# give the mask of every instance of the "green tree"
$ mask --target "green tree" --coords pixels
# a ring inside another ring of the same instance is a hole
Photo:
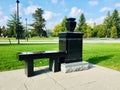
[[[118,10],[115,9],[112,14],[111,19],[112,17],[112,24],[111,28],[115,26],[117,30],[117,36],[120,37],[120,19]]]
[[[4,25],[2,28],[2,33],[5,38],[7,35],[7,30]]]
[[[106,37],[110,37],[110,32],[112,24],[112,19],[110,13],[110,11],[108,11],[108,13],[105,19],[104,18],[104,23],[103,23],[106,27],[106,32],[107,30]]]
[[[7,27],[8,32],[8,36],[11,37],[16,37],[18,35],[16,35],[18,31],[17,30],[16,16],[16,13],[13,13],[13,15],[11,15],[11,19],[9,21],[8,19],[7,25],[8,29]],[[24,28],[21,22],[19,20],[18,24],[19,22],[18,26],[19,24],[19,31],[20,37],[18,38],[23,38],[24,36]]]
[[[62,22],[58,24],[55,26],[53,32],[54,30],[53,35],[55,36],[59,36],[57,35],[61,32],[66,32],[67,31],[66,28],[66,23],[67,17],[65,16],[62,21]]]
[[[97,26],[98,25],[94,26],[92,31],[93,37],[97,37],[98,29],[97,30]]]
[[[92,32],[93,34],[91,26],[87,26],[87,38],[91,38],[92,36]]]
[[[59,24],[58,24],[55,26],[53,31],[54,31],[53,35],[54,33],[54,36],[58,36],[59,33],[65,30],[64,29],[64,28],[61,23]]]
[[[111,38],[117,38],[117,30],[115,26],[114,25],[111,29]]]
[[[31,29],[30,36],[30,37],[34,37],[38,35],[37,32],[33,29]]]
[[[44,11],[40,8],[36,8],[38,9],[34,11],[36,12],[32,14],[32,15],[34,19],[34,23],[32,25],[34,29],[40,37],[41,37],[43,33],[43,29],[45,26],[45,20],[42,15],[43,15]]]
[[[102,25],[97,25],[96,27],[97,33],[97,37],[102,38],[106,37],[106,34],[105,25],[104,25],[100,24]]]
[[[86,22],[84,14],[82,13],[80,16],[79,21],[77,25],[76,31],[82,31],[82,27],[85,23]]]
[[[16,15],[15,12],[12,16],[11,14],[11,18],[12,19],[8,20],[7,24],[9,37],[15,37],[16,35]]]
[[[88,24],[84,23],[81,28],[81,32],[83,32],[83,37],[86,38],[87,38],[87,25]]]
[[[66,23],[67,17],[65,16],[62,21],[61,24],[63,28],[62,32],[68,31],[66,29]]]

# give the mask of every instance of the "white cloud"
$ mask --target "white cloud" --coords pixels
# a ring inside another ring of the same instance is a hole
[[[10,10],[11,12],[15,12],[16,10],[16,5],[14,4],[15,5],[10,5]]]
[[[116,7],[120,7],[120,3],[116,3],[115,6]]]
[[[44,20],[49,20],[55,17],[61,15],[50,11],[45,11],[45,14],[44,12],[43,17],[46,19]]]
[[[73,17],[77,17],[82,13],[84,12],[80,9],[76,7],[72,7],[71,9],[70,16]]]
[[[1,16],[0,21],[0,26],[6,26],[6,24],[9,18],[8,16],[4,16],[1,10],[0,11],[0,18]]]
[[[54,21],[50,22],[52,21],[50,21],[46,23],[47,30],[48,29],[52,29],[50,30],[54,29],[55,26],[61,22],[58,20]]]
[[[120,10],[118,10],[119,15],[120,17]]]
[[[9,5],[11,13],[15,13],[17,10],[17,5],[16,4],[12,4],[10,5]],[[20,16],[22,16],[22,12],[23,8],[22,10],[22,4],[20,2],[19,7],[19,12]]]
[[[65,5],[65,1],[63,0],[59,3],[62,5]]]
[[[89,3],[88,1],[89,5],[94,6],[98,5],[98,1],[89,1]]]
[[[59,1],[55,0],[51,0],[53,4],[54,3],[57,3]]]
[[[28,15],[35,12],[36,9],[40,7],[39,6],[31,5],[29,6],[28,7],[24,9],[25,14]]]
[[[2,15],[2,11],[0,9],[0,15]]]
[[[98,26],[98,24],[102,24],[104,20],[105,16],[102,16],[100,17],[96,19],[95,18],[95,22]]]
[[[95,23],[96,22],[92,19],[88,19],[90,20],[86,21],[88,25],[89,25],[93,27]]]
[[[92,19],[92,18],[86,21],[89,25],[93,26],[94,24],[98,25],[103,23],[105,16],[101,16],[101,17],[94,19]]]
[[[112,10],[112,8],[108,7],[104,7],[99,11],[102,12],[106,12]]]

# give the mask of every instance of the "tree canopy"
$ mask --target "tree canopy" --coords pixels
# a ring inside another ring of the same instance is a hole
[[[53,30],[54,32],[54,36],[58,36],[60,32],[66,32],[66,23],[67,17],[65,16],[62,21],[61,23],[56,25]]]
[[[44,29],[43,29],[45,26],[45,20],[42,15],[43,15],[44,11],[40,8],[36,8],[38,9],[34,11],[36,12],[32,14],[32,15],[34,19],[34,21],[32,25],[34,29],[40,37],[43,35]]]
[[[77,25],[76,31],[79,31],[77,32],[82,31],[82,25],[83,27],[86,21],[84,14],[82,13],[80,16],[79,21]]]
[[[11,37],[16,37],[17,39],[17,35],[16,35],[18,31],[17,30],[17,25],[16,21],[17,23],[16,18],[16,13],[13,13],[13,15],[11,15],[11,19],[9,20],[8,20],[7,24],[8,30],[7,28],[8,32],[8,36]],[[18,38],[23,38],[24,36],[24,28],[21,22],[19,20],[18,24],[19,22],[18,26],[19,24],[19,31],[20,37]]]

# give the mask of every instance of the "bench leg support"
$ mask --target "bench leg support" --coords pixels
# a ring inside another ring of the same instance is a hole
[[[25,74],[29,77],[34,75],[34,67],[33,60],[25,60]]]
[[[49,63],[49,69],[54,72],[56,72],[60,71],[60,65],[59,58],[50,58]]]

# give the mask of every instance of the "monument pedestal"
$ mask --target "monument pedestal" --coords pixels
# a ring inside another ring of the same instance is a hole
[[[64,51],[68,53],[67,54],[64,60],[65,61],[59,60],[62,61],[62,63],[66,63],[77,62],[82,61],[82,39],[83,33],[79,32],[62,32],[64,33],[60,33],[59,36],[59,49],[60,51]]]
[[[66,28],[68,32],[65,32],[59,33],[59,50],[62,51],[66,52],[66,56],[63,58],[61,58],[59,59],[61,64],[61,71],[66,72],[64,73],[78,71],[89,69],[89,63],[84,61],[82,61],[82,45],[83,33],[81,32],[74,32],[74,29],[76,25],[75,19],[73,18],[68,18],[66,22]]]
[[[90,64],[88,62],[82,61],[81,62],[77,62],[69,63],[65,63],[61,64],[61,71],[65,73],[73,72],[78,71],[86,70],[90,68]]]

